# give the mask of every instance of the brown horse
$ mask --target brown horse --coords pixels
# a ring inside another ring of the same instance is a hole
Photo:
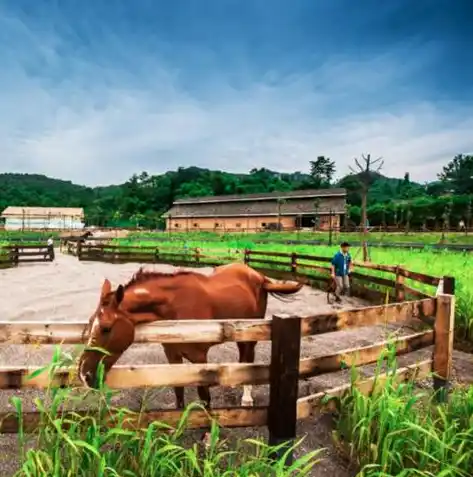
[[[103,360],[104,370],[106,374],[126,349],[133,343],[136,325],[161,320],[184,320],[195,319],[199,320],[222,319],[263,319],[266,311],[268,293],[278,296],[294,294],[301,289],[302,283],[275,283],[263,275],[246,265],[239,263],[216,267],[212,275],[208,276],[195,272],[179,271],[170,274],[139,270],[125,286],[120,285],[113,292],[109,279],[104,281],[98,306],[89,323],[89,337],[87,345],[79,360],[79,377],[86,386],[95,386],[98,363]],[[169,363],[174,364],[182,363],[184,358],[193,363],[207,363],[208,349],[217,343],[194,343],[190,344],[162,344]],[[254,362],[256,342],[238,342],[239,362],[250,363]],[[198,391],[199,398],[209,407],[210,403],[209,386],[199,386]],[[242,405],[251,406],[253,402],[251,386],[244,386]],[[178,409],[184,407],[184,388],[174,387]],[[110,355],[105,356],[99,351],[89,347],[105,349]]]

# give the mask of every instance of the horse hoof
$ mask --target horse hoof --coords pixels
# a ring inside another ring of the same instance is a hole
[[[242,399],[241,404],[244,407],[252,407],[254,404],[254,400],[252,399]]]

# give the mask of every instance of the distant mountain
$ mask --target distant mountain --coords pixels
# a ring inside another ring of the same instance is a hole
[[[132,225],[138,223],[143,225],[159,223],[161,214],[168,209],[176,198],[218,195],[273,192],[313,188],[311,176],[301,172],[281,173],[263,168],[251,170],[248,174],[237,174],[194,167],[187,167],[154,176],[146,173],[134,174],[126,183],[101,187],[87,187],[63,180],[36,174],[0,174],[0,210],[10,206],[39,206],[84,207],[89,223],[100,224]],[[428,195],[441,195],[443,188],[439,182],[426,186],[410,181],[408,174],[404,179],[389,178],[375,172],[371,177],[371,185],[369,191],[369,204],[381,204],[407,200],[417,196]],[[360,187],[357,175],[347,175],[333,186],[346,188],[348,193],[348,203],[352,206],[359,206],[361,202]]]

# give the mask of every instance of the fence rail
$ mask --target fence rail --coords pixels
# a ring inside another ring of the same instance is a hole
[[[86,244],[74,242],[67,242],[68,252],[76,256],[82,261],[96,261],[114,263],[136,262],[141,263],[171,263],[181,266],[215,266],[234,261],[242,261],[263,272],[270,272],[283,279],[293,279],[297,277],[300,281],[324,283],[329,280],[331,259],[329,257],[295,253],[251,250],[247,249],[242,251],[210,249],[204,250],[199,248],[187,249],[166,248],[146,245],[142,246],[109,244],[95,240]],[[352,276],[353,293],[374,302],[385,303],[387,295],[390,301],[403,301],[407,299],[419,299],[431,297],[434,291],[428,287],[438,287],[439,278],[408,270],[399,266],[385,265],[354,261],[356,269]],[[380,273],[388,276],[379,276]]]
[[[54,251],[51,251],[48,246],[43,244],[19,243],[14,245],[8,245],[0,247],[0,264],[7,268],[15,266],[21,263],[35,263],[53,261],[54,257]]]

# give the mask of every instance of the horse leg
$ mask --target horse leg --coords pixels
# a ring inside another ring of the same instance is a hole
[[[180,348],[183,356],[192,363],[199,364],[207,364],[207,355],[209,347],[207,346],[185,345],[181,345]],[[197,389],[199,399],[203,402],[206,409],[210,409],[210,403],[211,399],[210,394],[210,386],[198,386]]]
[[[237,345],[239,349],[239,355],[240,353],[239,362],[242,363],[253,363],[255,359],[255,349],[257,342],[238,342]],[[243,385],[243,397],[242,395],[241,405],[247,407],[253,406],[254,402],[252,395],[252,385]]]
[[[171,364],[183,364],[183,356],[174,346],[170,345],[163,345],[164,351],[168,361]],[[184,409],[184,387],[174,387],[174,389],[176,400],[176,405],[177,409]]]

